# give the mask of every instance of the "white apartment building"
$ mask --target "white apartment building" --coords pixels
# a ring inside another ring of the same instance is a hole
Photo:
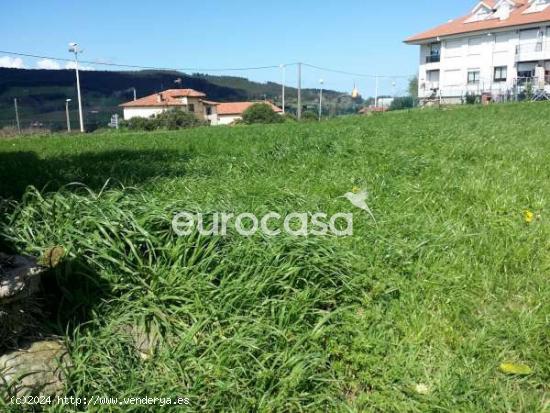
[[[524,91],[527,85],[536,94],[550,93],[550,0],[485,0],[478,3],[467,15],[406,39],[407,44],[420,45],[419,90],[419,98],[426,103],[432,100],[440,100],[446,103],[460,103],[468,93],[496,100],[506,100]]]

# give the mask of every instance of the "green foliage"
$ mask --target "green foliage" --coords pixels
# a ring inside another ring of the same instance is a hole
[[[304,111],[302,114],[301,120],[304,122],[311,122],[318,121],[319,119],[318,114],[312,111]]]
[[[135,131],[149,131],[162,129],[169,130],[173,130],[189,128],[208,125],[207,123],[198,119],[194,114],[182,111],[183,110],[173,109],[149,118],[135,117],[121,122],[121,127],[124,128]]]
[[[13,198],[10,209],[0,215],[0,241],[22,253],[39,254],[46,246],[63,245],[67,250],[67,265],[55,271],[63,294],[51,324],[68,342],[71,360],[65,395],[190,396],[192,411],[538,412],[546,409],[550,367],[548,363],[548,316],[550,312],[549,253],[550,141],[544,131],[549,127],[550,103],[525,103],[395,112],[384,116],[342,118],[314,124],[291,122],[268,127],[200,128],[144,134],[124,131],[116,134],[0,140],[0,195]],[[285,215],[293,211],[354,212],[353,237],[249,237],[175,237],[169,227],[173,214],[180,211],[275,212]],[[134,350],[131,338],[119,332],[127,324],[143,326],[159,341],[151,357],[145,360]],[[354,187],[369,189],[368,203],[378,223],[340,197]],[[529,376],[506,375],[499,367],[503,363],[530,366]],[[44,407],[49,412],[86,410],[83,406]],[[0,411],[13,411],[4,398],[0,397]],[[533,211],[532,221],[527,222],[523,211]],[[133,411],[159,411],[139,405]],[[123,410],[97,407],[94,411]]]
[[[281,115],[284,121],[287,122],[296,122],[297,120],[297,119],[296,115],[287,112],[283,115]]]
[[[244,123],[249,124],[254,124],[258,123],[261,124],[280,123],[284,121],[282,117],[274,111],[270,105],[263,103],[257,103],[252,105],[244,111],[242,119]]]
[[[409,81],[408,87],[409,95],[415,99],[418,98],[418,76],[413,76]]]
[[[469,105],[472,105],[480,103],[480,96],[472,92],[468,92],[465,96],[465,103]]]
[[[389,110],[400,110],[413,108],[415,105],[415,99],[411,96],[408,96],[404,97],[395,97],[391,104]]]
[[[524,100],[530,100],[533,98],[534,94],[534,90],[533,83],[529,81],[525,84],[523,93],[522,93]]]

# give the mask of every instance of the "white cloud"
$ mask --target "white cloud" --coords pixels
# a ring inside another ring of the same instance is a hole
[[[61,68],[60,64],[53,60],[49,59],[41,59],[43,60],[39,60],[36,64],[37,68],[42,69],[54,70],[58,70],[61,69]]]
[[[11,68],[20,68],[18,69],[25,68],[25,67],[24,63],[22,59],[18,57],[13,58],[9,56],[2,56],[4,57],[0,57],[0,67]]]
[[[67,62],[65,65],[65,69],[74,69],[75,67],[75,63],[73,62]],[[82,70],[95,70],[95,68],[91,66],[89,66],[79,65],[79,69]]]

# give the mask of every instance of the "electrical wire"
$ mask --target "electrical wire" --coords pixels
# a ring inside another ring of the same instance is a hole
[[[406,78],[408,79],[412,76],[408,75],[379,75],[369,74],[357,73],[340,70],[323,67],[310,64],[306,63],[302,63],[304,66],[312,68],[323,71],[353,76],[356,77],[364,77],[376,79],[377,78],[381,79],[384,78],[393,79],[402,78]]]
[[[122,64],[104,62],[79,60],[79,63],[126,68],[151,70],[174,71],[185,71],[208,72],[242,71],[261,70],[278,68],[282,65],[259,66],[255,67],[225,68],[173,68],[161,67],[145,66]],[[53,57],[8,51],[0,50],[0,53],[25,57],[44,59],[48,59],[56,61],[73,62],[73,59]],[[288,66],[296,65],[296,63],[292,63],[288,64],[283,65]]]
[[[131,69],[152,70],[166,71],[209,72],[245,71],[274,69],[278,68],[298,65],[300,63],[291,63],[279,65],[273,65],[249,67],[208,68],[193,68],[189,67],[173,68],[165,67],[145,66],[94,61],[82,60],[78,63]],[[381,79],[384,78],[392,79],[403,78],[409,79],[411,75],[379,75],[358,73],[324,67],[306,63],[302,63],[303,66],[323,71],[347,75],[356,77],[377,78]],[[48,56],[25,53],[0,50],[1,53],[18,56],[66,62],[73,62],[73,59]]]

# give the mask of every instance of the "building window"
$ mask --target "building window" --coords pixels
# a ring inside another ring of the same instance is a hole
[[[440,78],[440,70],[428,70],[426,73],[427,81],[432,83],[436,83],[439,82]]]
[[[480,71],[478,70],[470,70],[469,72],[468,70],[467,83],[470,84],[478,84],[480,80]]]
[[[212,107],[208,106],[206,108],[206,115],[208,116],[212,115]]]
[[[501,66],[499,67],[495,67],[494,70],[494,81],[497,82],[505,82],[507,79],[507,67],[505,66]]]
[[[188,107],[188,111],[191,112],[195,112],[195,109],[194,104],[189,104]]]
[[[426,63],[433,63],[440,62],[441,43],[433,43],[429,45],[428,55],[426,58]]]

